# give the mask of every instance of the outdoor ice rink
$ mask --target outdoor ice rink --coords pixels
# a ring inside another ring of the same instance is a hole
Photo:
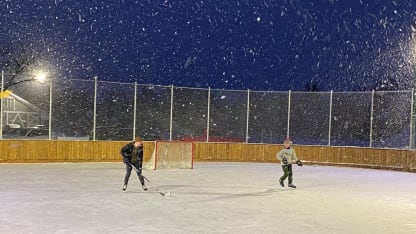
[[[281,188],[277,181],[282,172],[279,163],[208,163],[196,162],[193,170],[185,169],[163,170],[145,170],[143,174],[156,185],[160,192],[170,192],[171,196],[162,196],[148,183],[149,191],[145,192],[139,187],[136,177],[132,174],[128,189],[124,194],[121,190],[125,170],[123,163],[67,163],[33,164],[0,164],[0,233],[153,233],[378,233],[416,233],[416,174],[403,172],[353,168],[331,167],[306,165],[302,167],[294,167],[294,181],[298,189]]]

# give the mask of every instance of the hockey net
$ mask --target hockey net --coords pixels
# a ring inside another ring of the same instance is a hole
[[[143,164],[143,169],[154,169],[152,170],[161,169],[175,168],[192,169],[193,167],[193,161],[194,147],[192,142],[174,141],[155,141],[154,149],[149,161],[145,160]]]

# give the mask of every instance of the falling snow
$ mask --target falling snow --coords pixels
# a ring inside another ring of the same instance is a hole
[[[329,0],[318,3],[299,1],[264,1],[250,2],[241,0],[229,2],[181,1],[94,1],[78,4],[58,0],[25,2],[5,1],[0,4],[0,12],[2,16],[0,38],[2,67],[7,67],[8,48],[20,46],[35,51],[44,66],[55,71],[61,77],[73,78],[81,76],[87,78],[98,76],[100,80],[104,80],[199,87],[263,90],[303,90],[313,79],[321,90],[372,90],[379,80],[395,79],[402,90],[410,88],[413,75],[414,59],[414,34],[415,22],[413,15],[416,9],[415,1],[380,1],[370,4],[365,1],[349,2]],[[222,74],[235,74],[230,77]]]

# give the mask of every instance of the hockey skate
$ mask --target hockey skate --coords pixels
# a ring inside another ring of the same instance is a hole
[[[122,190],[124,192],[125,192],[127,188],[127,184],[124,184]]]
[[[283,180],[279,180],[279,184],[283,187],[284,187],[284,183]]]
[[[145,184],[143,184],[142,187],[144,191],[147,191],[148,190]]]
[[[295,188],[296,188],[296,186],[292,184],[288,184],[288,187]]]

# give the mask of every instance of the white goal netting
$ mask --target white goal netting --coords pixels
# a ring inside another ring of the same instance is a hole
[[[193,169],[193,155],[194,151],[192,142],[172,141],[155,141],[153,153],[149,161],[144,161],[143,166],[144,169],[152,169],[154,170],[159,169],[174,168]]]

